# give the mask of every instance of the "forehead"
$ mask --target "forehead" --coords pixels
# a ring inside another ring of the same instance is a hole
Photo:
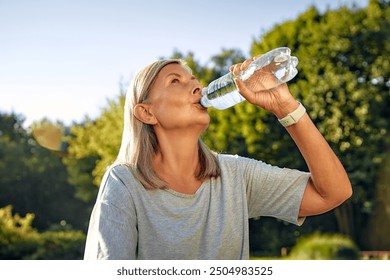
[[[160,70],[155,79],[150,89],[149,95],[149,97],[154,98],[155,98],[157,93],[155,92],[160,92],[160,90],[167,87],[167,81],[173,76],[182,76],[191,75],[192,77],[192,72],[190,68],[188,66],[176,63],[172,63],[165,66]]]
[[[191,70],[188,66],[176,63],[172,63],[163,67],[160,71],[157,77],[159,78],[163,78],[171,74],[175,74],[174,73],[182,75],[187,74],[191,74],[192,76],[192,72]]]

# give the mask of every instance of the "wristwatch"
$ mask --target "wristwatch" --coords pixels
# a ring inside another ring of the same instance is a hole
[[[299,105],[298,108],[292,112],[290,113],[285,117],[277,120],[285,127],[291,126],[299,121],[305,113],[306,111],[305,107],[299,102],[298,101]]]

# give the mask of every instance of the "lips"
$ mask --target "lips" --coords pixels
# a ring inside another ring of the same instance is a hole
[[[193,104],[197,106],[196,107],[200,108],[199,109],[207,111],[207,107],[204,107],[200,102],[200,98],[197,103],[196,101],[195,103]]]
[[[193,101],[193,104],[202,104],[200,103],[201,99],[202,98],[197,98],[197,99]]]
[[[199,109],[202,109],[207,111],[207,108],[205,107],[201,104],[201,100],[203,96],[197,96],[196,99],[193,100],[193,104],[197,106],[195,107],[199,107]]]

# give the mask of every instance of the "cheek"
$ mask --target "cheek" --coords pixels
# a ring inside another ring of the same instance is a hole
[[[158,97],[152,99],[152,104],[161,111],[167,111],[172,110],[183,107],[186,104],[185,99],[182,94],[176,94],[175,92],[171,92],[165,91],[160,94],[159,93]]]
[[[172,115],[182,114],[187,110],[188,110],[189,105],[185,98],[183,98],[182,94],[176,94],[170,93],[166,93],[162,95],[162,97],[157,99],[153,101],[153,106],[156,112],[156,114],[161,115]]]
[[[156,102],[153,112],[156,116],[158,118],[168,118],[183,114],[185,110],[185,105],[180,102],[178,101],[180,100],[169,99],[171,100],[161,100],[160,102]]]
[[[155,108],[154,112],[153,112],[157,121],[161,127],[165,127],[166,128],[177,125],[178,124],[186,118],[184,112],[183,108],[179,106],[175,106],[169,105],[169,106],[164,102],[165,103],[161,104]]]

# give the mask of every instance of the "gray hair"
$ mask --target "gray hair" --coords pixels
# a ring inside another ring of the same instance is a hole
[[[152,167],[152,159],[158,150],[158,140],[156,135],[152,126],[141,122],[134,115],[134,109],[136,105],[147,100],[150,90],[158,74],[162,68],[169,64],[179,64],[187,68],[185,64],[182,60],[174,59],[159,60],[143,68],[134,78],[127,92],[126,97],[124,111],[124,126],[121,146],[116,160],[114,164],[124,164],[131,168],[134,174],[146,189],[162,189],[167,188],[167,183],[157,176]],[[220,171],[217,159],[217,154],[213,152],[199,138],[198,142],[199,146],[199,160],[201,167],[196,177],[199,179],[203,179],[220,176]]]

